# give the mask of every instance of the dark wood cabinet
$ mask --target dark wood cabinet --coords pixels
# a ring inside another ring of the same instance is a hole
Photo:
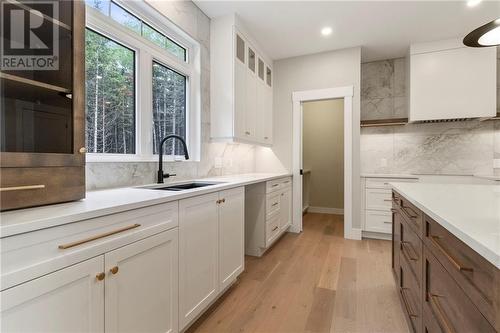
[[[500,332],[500,270],[493,265],[439,224],[421,211],[398,193],[393,191],[393,228],[392,261],[401,301],[409,325],[413,332],[433,333],[438,332],[449,333]]]
[[[59,60],[59,68],[55,70],[3,70],[0,74],[1,111],[0,174],[0,210],[6,210],[76,200],[85,197],[85,114],[84,103],[85,93],[84,42],[85,22],[85,5],[83,1],[56,1],[58,17],[44,17],[50,27],[58,30]],[[13,1],[9,4],[29,11],[28,5]]]

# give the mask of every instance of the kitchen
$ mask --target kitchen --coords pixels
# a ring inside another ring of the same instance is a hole
[[[101,0],[36,2],[10,0],[2,3],[3,42],[11,46],[1,59],[23,59],[29,49],[44,60],[43,44],[60,57],[56,68],[11,68],[1,60],[2,119],[0,164],[1,332],[104,331],[157,332],[368,332],[500,332],[500,85],[498,2],[472,0],[467,2],[316,2],[118,1]],[[343,207],[330,208],[314,203],[319,167],[303,164],[302,135],[307,103],[320,100],[340,101],[343,154],[342,170],[331,174],[343,188]],[[303,209],[307,191],[311,194],[309,209]],[[30,34],[15,34],[29,28]]]

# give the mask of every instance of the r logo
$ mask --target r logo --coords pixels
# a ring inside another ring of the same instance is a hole
[[[57,70],[59,67],[59,25],[55,23],[58,22],[59,6],[58,1],[40,1],[28,1],[12,2],[2,1],[1,8],[1,33],[2,37],[1,42],[1,69],[6,71],[11,70]]]

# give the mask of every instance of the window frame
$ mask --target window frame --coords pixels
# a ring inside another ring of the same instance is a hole
[[[135,154],[86,153],[86,162],[149,162],[158,160],[158,155],[153,154],[153,127],[152,72],[154,61],[186,76],[186,141],[190,155],[190,160],[199,161],[201,146],[201,87],[200,44],[164,16],[142,1],[127,2],[119,0],[114,0],[114,2],[142,20],[149,25],[186,49],[186,61],[182,61],[171,53],[133,31],[110,18],[94,8],[86,4],[86,27],[106,37],[135,51],[136,70],[135,75],[135,139],[136,145]],[[184,155],[164,155],[164,161],[184,160]]]

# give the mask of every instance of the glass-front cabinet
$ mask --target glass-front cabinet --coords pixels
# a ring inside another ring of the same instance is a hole
[[[43,2],[12,0],[2,3],[3,25],[0,82],[0,204],[1,210],[6,210],[81,199],[85,194],[84,166],[85,162],[84,126],[85,122],[84,105],[84,48],[85,10],[83,1],[70,1],[64,0]]]

